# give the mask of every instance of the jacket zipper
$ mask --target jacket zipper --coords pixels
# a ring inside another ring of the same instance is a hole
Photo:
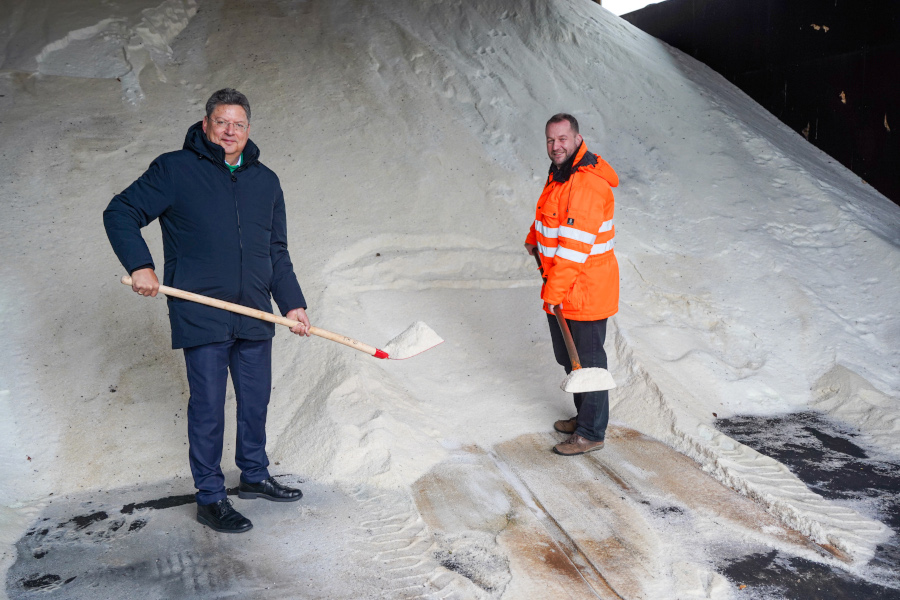
[[[227,168],[199,152],[197,158],[209,160],[220,168],[225,170],[232,182],[232,193],[234,202],[238,234],[239,248],[239,281],[238,304],[243,296],[243,253],[242,232],[236,188],[237,179],[236,175]],[[232,313],[232,337],[236,339],[236,323],[238,320],[238,315]],[[247,162],[239,167],[236,171],[244,170],[247,165]]]
[[[240,303],[243,298],[243,255],[242,232],[236,187],[237,183],[237,176],[232,172],[230,175],[232,183],[232,190],[235,207],[239,244],[239,289],[238,302]]]

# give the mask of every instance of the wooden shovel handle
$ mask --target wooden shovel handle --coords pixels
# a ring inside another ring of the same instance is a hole
[[[562,314],[562,310],[557,304],[554,309],[554,313],[556,317],[561,330],[570,359],[571,367],[573,371],[582,368],[574,342],[566,320]]]
[[[161,284],[158,291],[168,296],[195,302],[228,311],[292,328],[300,322],[263,311],[167,286]],[[314,335],[339,343],[379,358],[388,358],[384,352],[374,347],[354,339],[313,326],[308,331]],[[132,278],[126,275],[122,277],[121,282],[126,285],[132,286]]]
[[[582,368],[574,342],[570,330],[559,305],[555,305],[554,310],[554,314],[560,327],[570,360],[571,366],[573,371]],[[547,279],[544,272],[538,249],[534,248],[532,253],[537,263],[539,270],[544,281],[546,284]]]

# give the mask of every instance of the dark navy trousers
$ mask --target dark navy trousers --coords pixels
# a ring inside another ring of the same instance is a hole
[[[596,392],[574,393],[574,401],[577,412],[577,428],[575,433],[591,441],[604,441],[609,418],[609,393],[605,390]],[[582,367],[586,368],[593,367],[607,368],[607,356],[603,347],[606,335],[607,319],[595,321],[567,321]],[[560,327],[555,316],[547,314],[555,357],[557,362],[564,367],[567,374],[571,372],[571,364]]]
[[[197,502],[203,506],[226,498],[225,479],[220,466],[223,450],[227,375],[230,370],[237,406],[237,428],[235,461],[241,472],[241,479],[251,484],[269,478],[268,468],[269,462],[265,451],[266,437],[265,428],[268,404],[271,390],[271,365],[272,339],[260,341],[237,339],[224,342],[208,344],[184,349],[190,393],[188,414],[189,461],[197,493]]]

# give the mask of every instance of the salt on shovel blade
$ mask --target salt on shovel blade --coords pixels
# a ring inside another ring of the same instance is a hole
[[[438,345],[444,341],[441,337],[422,321],[417,321],[403,332],[389,341],[382,350],[387,353],[389,359],[402,360],[417,355]]]
[[[560,387],[563,391],[571,393],[579,393],[608,390],[616,387],[616,384],[608,370],[601,368],[582,368],[573,371],[564,379]]]

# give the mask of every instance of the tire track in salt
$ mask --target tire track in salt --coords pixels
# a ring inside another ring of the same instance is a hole
[[[437,543],[416,509],[412,501],[405,493],[377,490],[359,486],[349,493],[358,502],[360,513],[366,516],[350,530],[356,539],[353,545],[356,553],[362,557],[361,562],[368,562],[373,570],[378,570],[376,578],[383,586],[379,597],[403,600],[420,598],[429,600],[487,598],[483,591],[463,576],[443,567],[435,558]]]

